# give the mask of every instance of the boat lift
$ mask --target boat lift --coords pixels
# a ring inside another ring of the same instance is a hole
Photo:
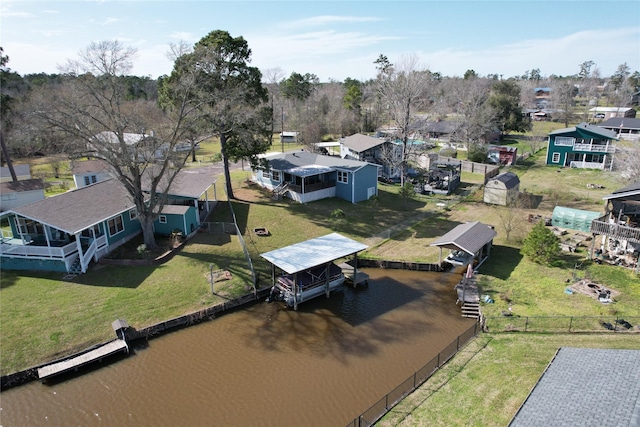
[[[298,273],[302,273],[321,266],[328,266],[334,261],[354,255],[353,265],[348,270],[346,279],[350,280],[354,285],[367,279],[366,273],[357,272],[357,253],[368,248],[366,245],[336,233],[332,233],[327,235],[288,246],[261,254],[272,266],[272,287],[277,285],[276,267],[285,273],[293,276],[293,307],[296,311],[298,303],[304,300],[298,301]],[[324,285],[324,293],[329,296],[331,289],[328,279]],[[314,294],[311,298],[319,295]]]

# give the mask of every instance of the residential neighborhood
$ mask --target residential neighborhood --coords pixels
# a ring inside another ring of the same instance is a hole
[[[640,382],[634,379],[640,359],[640,91],[636,27],[598,20],[580,4],[557,4],[545,19],[548,35],[533,44],[518,33],[540,23],[540,5],[419,3],[326,4],[296,3],[278,4],[184,3],[74,4],[54,1],[44,10],[28,1],[2,6],[4,44],[0,48],[0,173],[0,382],[2,425],[111,425],[423,426],[634,425],[640,411]],[[569,19],[590,31],[572,31]],[[502,23],[487,33],[486,22]],[[454,19],[465,31],[451,31]],[[36,69],[25,65],[37,55]]]

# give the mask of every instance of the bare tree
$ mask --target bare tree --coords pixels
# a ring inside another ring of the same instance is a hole
[[[616,152],[614,162],[614,168],[626,182],[630,182],[632,183],[640,181],[640,148],[631,144],[623,145],[621,144],[616,147]]]
[[[569,123],[572,119],[573,116],[572,111],[575,104],[575,97],[577,90],[574,82],[570,79],[556,81],[557,83],[552,93],[552,99],[555,107],[560,110],[560,116],[566,127],[568,127]]]
[[[421,132],[418,123],[425,123],[418,113],[424,113],[428,107],[428,92],[432,81],[430,72],[425,68],[419,66],[415,55],[402,57],[396,65],[391,64],[386,56],[381,55],[376,62],[378,70],[376,85],[379,101],[386,110],[391,124],[394,129],[394,136],[402,143],[401,183],[403,185],[407,170],[407,161],[413,148],[409,141],[413,134]]]
[[[123,78],[131,69],[136,50],[117,41],[103,41],[90,44],[86,49],[80,52],[78,60],[69,60],[62,70],[65,77],[63,84],[44,88],[31,99],[32,117],[40,120],[49,131],[58,132],[66,137],[67,151],[76,156],[92,156],[106,161],[128,192],[136,206],[145,244],[150,248],[157,246],[153,231],[153,223],[167,199],[167,191],[190,152],[179,154],[174,150],[176,144],[184,140],[193,130],[189,121],[190,112],[185,109],[172,114],[161,111],[155,103],[144,101],[127,101]]]

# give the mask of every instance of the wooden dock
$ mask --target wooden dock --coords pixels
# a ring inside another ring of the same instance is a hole
[[[43,380],[72,370],[76,370],[80,367],[96,361],[100,361],[104,358],[120,352],[128,351],[128,346],[125,340],[117,339],[87,352],[63,361],[57,362],[38,368],[38,375],[39,379]]]
[[[354,276],[354,267],[347,263],[343,263],[338,266],[342,269],[342,272],[345,276],[347,282],[351,284],[355,287],[360,283],[367,282],[370,276],[368,274],[358,270]]]

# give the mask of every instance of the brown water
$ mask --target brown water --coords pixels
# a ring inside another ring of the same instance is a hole
[[[287,310],[277,303],[261,303],[214,320],[149,341],[147,346],[136,347],[134,355],[51,385],[33,382],[0,394],[0,423],[2,427],[27,426],[344,426],[418,370],[474,322],[461,317],[453,288],[460,276],[452,274],[369,269],[369,287],[351,288],[301,304],[298,311]]]

